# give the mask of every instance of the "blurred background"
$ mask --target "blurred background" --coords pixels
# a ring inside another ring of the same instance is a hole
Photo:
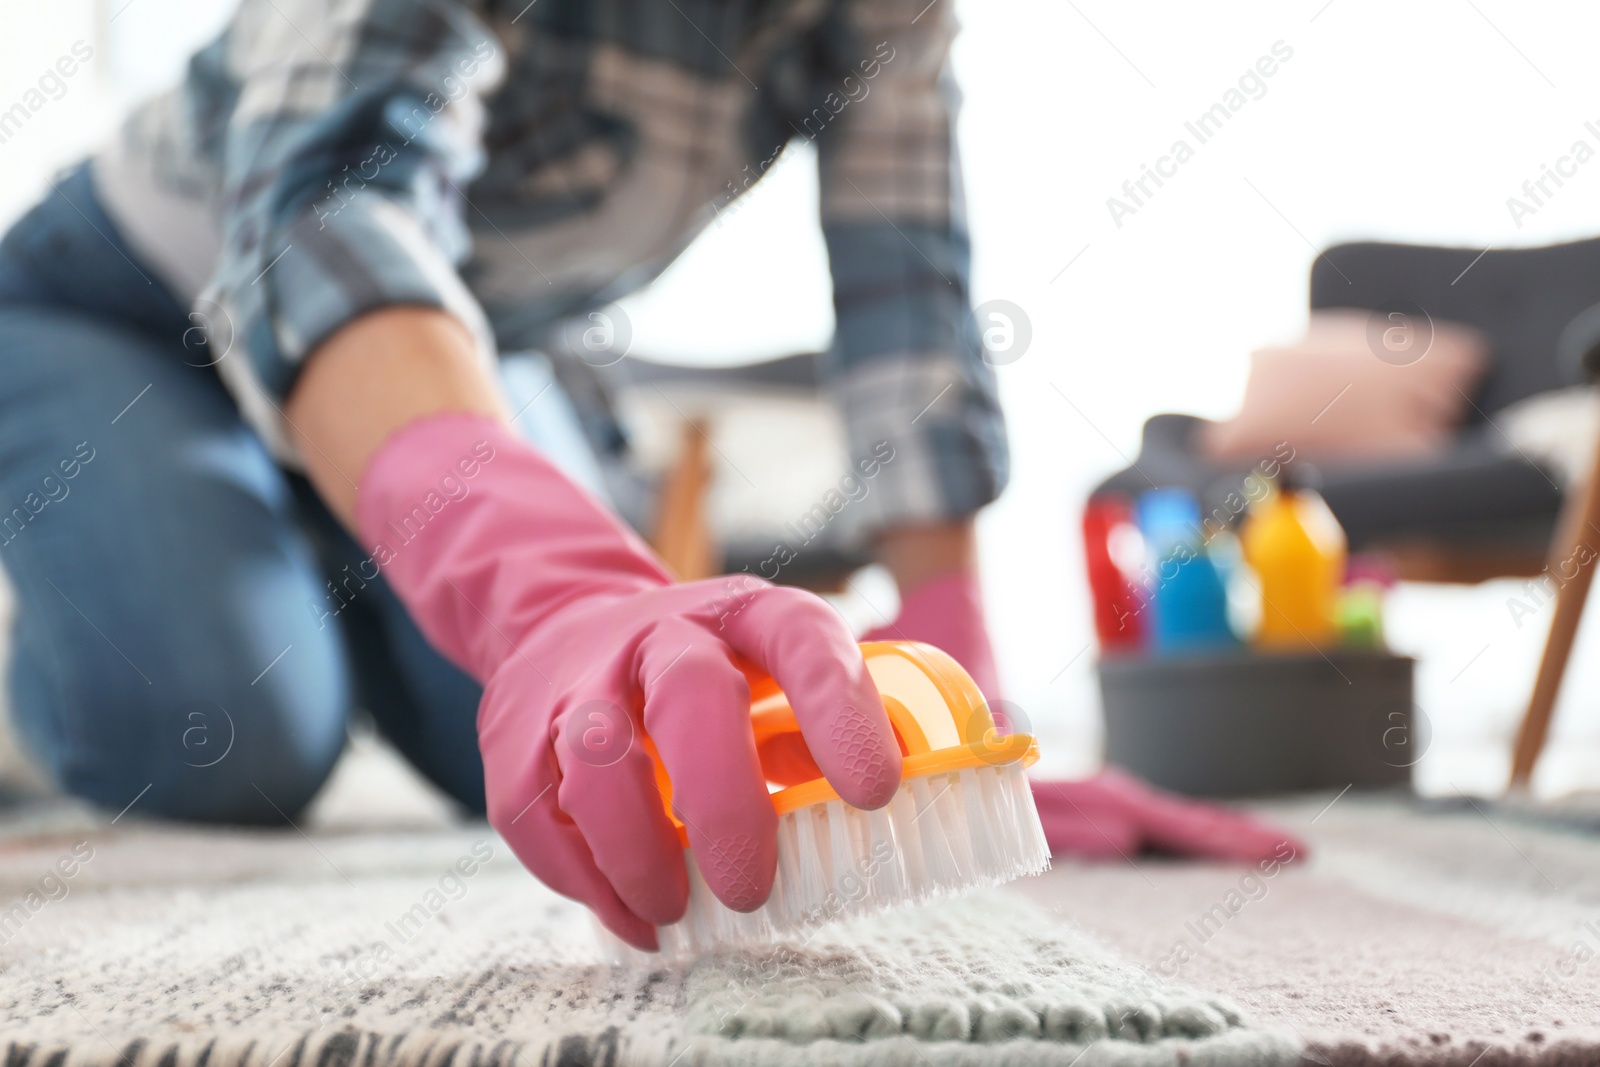
[[[1367,238],[1483,248],[1539,244],[1600,234],[1600,161],[1581,169],[1533,215],[1514,221],[1506,202],[1600,119],[1600,74],[1590,56],[1600,10],[1573,2],[1523,6],[1504,0],[1426,0],[1401,6],[1369,0],[1299,0],[1212,6],[1075,0],[981,4],[963,0],[954,64],[967,96],[960,127],[975,257],[974,301],[1010,300],[1032,327],[1029,348],[999,371],[1013,448],[1013,483],[981,522],[985,590],[1006,692],[1045,738],[1049,768],[1074,773],[1098,762],[1101,722],[1078,516],[1089,489],[1136,456],[1142,421],[1162,410],[1225,418],[1240,403],[1251,349],[1291,338],[1305,327],[1307,273],[1316,251],[1338,241]],[[815,224],[816,176],[807,153],[792,151],[652,288],[626,301],[635,351],[688,363],[726,363],[826,347],[832,327],[825,253]],[[228,0],[67,0],[47,5],[5,0],[8,31],[0,40],[0,111],[19,99],[75,41],[91,43],[96,56],[26,123],[0,137],[0,225],[37,198],[49,174],[96,145],[130,104],[176,80],[189,51],[221,27]],[[1402,584],[1384,607],[1391,647],[1420,657],[1416,700],[1433,724],[1433,743],[1416,772],[1423,792],[1497,791],[1504,783],[1513,729],[1525,705],[1550,612],[1520,619],[1507,606],[1521,579],[1464,587]],[[1600,624],[1582,629],[1535,786],[1546,793],[1600,784]],[[1280,40],[1294,52],[1252,100],[1134,214],[1114,220],[1106,204]]]

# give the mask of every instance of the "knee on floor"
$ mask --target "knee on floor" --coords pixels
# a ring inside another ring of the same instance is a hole
[[[142,815],[191,821],[237,824],[284,825],[298,816],[327,779],[344,744],[349,689],[338,672],[285,670],[282,663],[252,685],[243,665],[219,671],[213,660],[199,677],[176,681],[159,677],[94,687],[68,685],[69,696],[53,697],[23,663],[15,664],[12,695],[23,740],[61,789],[115,813],[129,806]],[[228,685],[214,684],[218,675],[243,679]]]

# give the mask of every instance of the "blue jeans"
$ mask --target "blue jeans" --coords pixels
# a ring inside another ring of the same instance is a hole
[[[470,810],[482,812],[484,797],[475,726],[479,687],[429,646],[383,579],[361,581],[362,553],[302,478],[279,467],[244,421],[201,350],[186,309],[123,244],[80,168],[0,240],[0,560],[19,602],[8,679],[9,709],[22,743],[62,789],[116,812],[139,797],[138,812],[195,820],[280,824],[300,810],[324,782],[345,742],[347,715],[360,705],[417,768]]]

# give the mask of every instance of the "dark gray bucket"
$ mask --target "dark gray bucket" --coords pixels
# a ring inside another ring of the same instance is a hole
[[[1105,714],[1107,759],[1168,790],[1195,796],[1230,797],[1324,790],[1391,788],[1410,785],[1412,767],[1427,749],[1430,733],[1426,717],[1413,703],[1413,659],[1367,650],[1330,650],[1325,657],[1316,653],[1272,654],[1233,650],[1162,657],[1109,657],[1097,666]]]

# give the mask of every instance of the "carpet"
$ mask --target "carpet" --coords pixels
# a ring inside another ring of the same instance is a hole
[[[1014,887],[817,933],[805,941],[721,955],[678,967],[617,968],[602,964],[584,913],[527,877],[487,828],[428,819],[325,817],[279,831],[216,831],[96,817],[46,804],[0,822],[0,1028],[6,1067],[515,1067],[602,1064],[672,1067],[819,1063],[944,1067],[957,1064],[1162,1065],[1572,1064],[1600,1062],[1600,874],[1600,842],[1569,830],[1480,810],[1426,810],[1402,801],[1349,796],[1276,805],[1269,812],[1312,840],[1314,860],[1270,873],[1146,860],[1095,866],[1068,864]]]
[[[1445,802],[1349,794],[1258,806],[1260,813],[1301,834],[1314,850],[1311,860],[1265,880],[1237,870],[1148,860],[1103,866],[1062,865],[1016,890],[1137,964],[1190,985],[1227,994],[1256,1026],[1288,1029],[1306,1045],[1308,1062],[1348,1067],[1508,1067],[1515,1064],[1560,1067],[1600,1064],[1600,813],[1600,797],[1578,797],[1553,805],[1461,799]]]
[[[807,941],[722,955],[681,967],[618,968],[602,964],[586,918],[577,907],[541,888],[484,828],[412,832],[322,833],[222,832],[134,824],[124,829],[10,845],[0,866],[0,907],[34,894],[41,906],[0,931],[0,1016],[9,1043],[7,1067],[126,1064],[130,1067],[289,1067],[586,1064],[986,1064],[1292,1064],[1299,1058],[1292,1037],[1247,1026],[1227,1001],[1171,985],[1152,986],[1143,972],[1019,897],[983,895],[818,934]]]

